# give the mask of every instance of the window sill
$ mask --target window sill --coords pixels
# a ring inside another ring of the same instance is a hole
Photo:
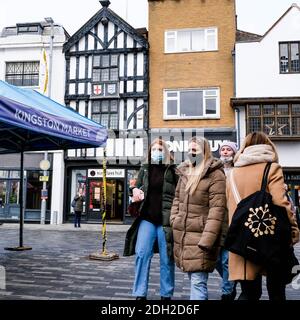
[[[280,72],[280,75],[284,75],[295,74],[300,74],[300,70],[299,72]]]
[[[165,121],[172,120],[220,120],[220,117],[218,116],[212,116],[214,117],[210,116],[211,117],[206,116],[208,117],[163,117],[163,120],[167,120]]]
[[[214,50],[203,50],[187,51],[178,51],[166,52],[165,50],[164,54],[177,54],[192,53],[202,53],[213,52],[217,52],[220,50],[216,49],[212,49]]]
[[[296,140],[300,141],[300,136],[295,136],[297,135],[293,136],[270,136],[268,135],[269,138],[273,141],[292,141]]]

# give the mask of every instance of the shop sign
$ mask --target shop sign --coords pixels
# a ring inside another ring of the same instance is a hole
[[[107,169],[106,172],[106,177],[109,178],[125,178],[125,169]],[[88,172],[88,177],[91,178],[102,178],[103,176],[103,169],[89,169]]]
[[[40,182],[48,182],[49,180],[49,176],[40,176],[39,179]]]

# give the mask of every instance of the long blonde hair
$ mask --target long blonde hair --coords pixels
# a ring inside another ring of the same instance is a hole
[[[240,149],[236,155],[234,159],[235,163],[239,157],[244,151],[247,147],[260,144],[263,144],[271,146],[272,150],[274,153],[274,157],[273,161],[278,163],[279,159],[277,151],[275,146],[269,138],[264,132],[258,131],[254,131],[256,132],[249,133],[245,138],[243,144]]]
[[[210,158],[212,158],[212,155],[210,147],[208,140],[202,137],[193,137],[189,140],[189,144],[191,143],[195,143],[200,146],[203,156],[203,160],[201,164],[194,166],[193,165],[190,161],[188,161],[189,167],[188,177],[188,181],[186,185],[185,191],[192,195],[195,191],[201,179],[201,176],[205,165]]]

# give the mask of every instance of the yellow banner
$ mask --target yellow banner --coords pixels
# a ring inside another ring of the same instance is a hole
[[[43,49],[43,61],[45,68],[45,79],[44,83],[43,94],[45,94],[47,90],[48,86],[48,67],[47,58],[46,51],[47,50]]]

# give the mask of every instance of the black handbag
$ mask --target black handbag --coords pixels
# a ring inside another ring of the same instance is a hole
[[[283,261],[285,261],[289,258],[291,242],[291,226],[287,214],[286,209],[282,207],[273,204],[271,195],[266,190],[269,171],[272,163],[267,163],[264,171],[260,190],[250,195],[244,199],[238,202],[239,195],[233,177],[233,169],[229,177],[234,196],[238,204],[233,216],[225,241],[225,248],[230,251],[243,257],[247,260],[251,261],[259,265],[267,267],[280,267]]]

